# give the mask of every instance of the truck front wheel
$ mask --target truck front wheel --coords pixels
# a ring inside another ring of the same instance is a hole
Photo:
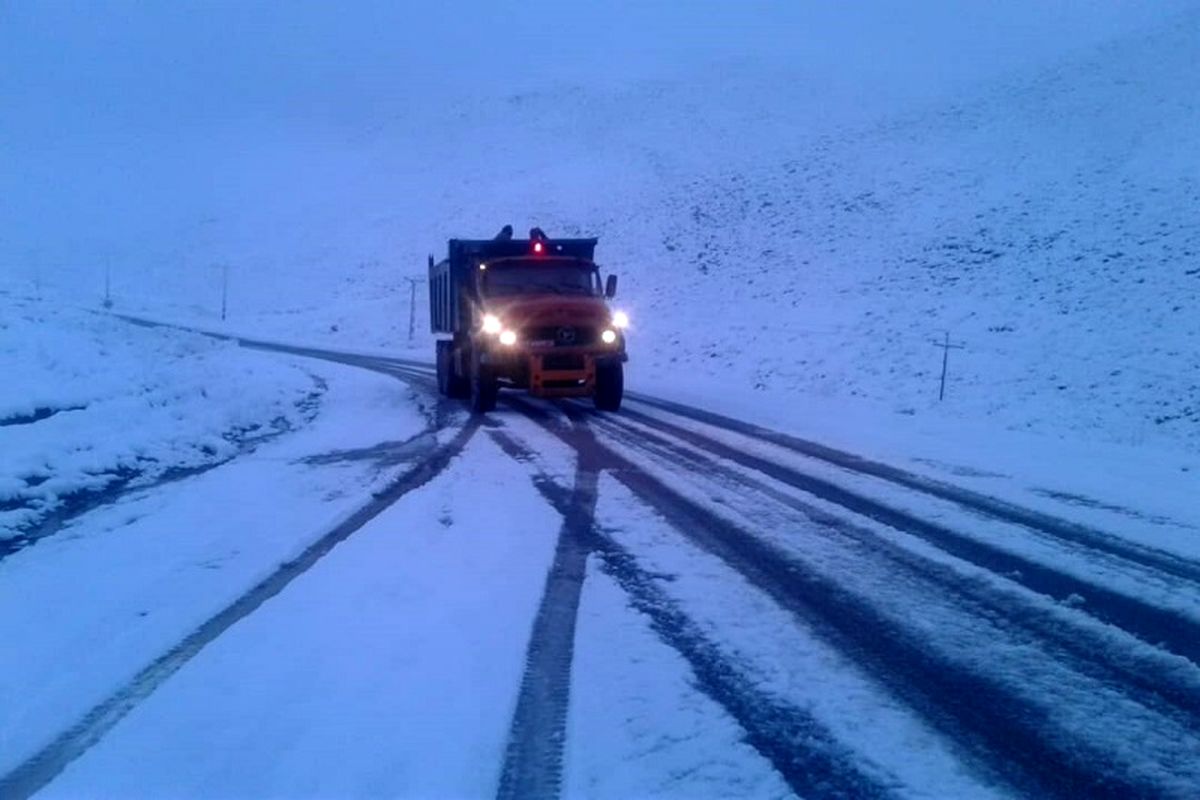
[[[470,379],[470,408],[473,413],[484,413],[494,410],[496,406],[499,386],[496,378],[490,367],[480,363],[477,353],[473,355]]]
[[[623,365],[619,362],[599,363],[596,368],[596,384],[594,398],[595,407],[602,411],[618,411],[621,405],[623,394]]]

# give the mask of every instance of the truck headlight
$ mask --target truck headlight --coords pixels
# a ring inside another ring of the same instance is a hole
[[[601,340],[606,344],[612,344],[617,340],[617,335],[615,331],[611,329],[604,329],[601,334]]]
[[[485,314],[482,321],[482,328],[483,332],[491,335],[501,333],[502,329],[502,324],[499,318],[492,314]]]
[[[626,329],[629,325],[629,316],[624,312],[619,310],[612,313],[612,325],[618,329]]]
[[[511,330],[503,330],[499,335],[499,340],[502,345],[511,346],[515,344],[517,340],[517,336],[515,332]]]

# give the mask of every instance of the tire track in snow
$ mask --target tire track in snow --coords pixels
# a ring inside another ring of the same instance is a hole
[[[724,459],[736,463],[819,498],[923,540],[949,554],[1013,581],[1059,602],[1068,602],[1073,596],[1087,599],[1080,610],[1124,630],[1154,646],[1161,646],[1200,665],[1200,624],[1177,612],[1151,604],[929,521],[823,479],[736,449],[729,445],[675,425],[635,412],[629,412],[629,417],[646,426]],[[644,431],[632,429],[637,436],[645,436]]]
[[[1200,686],[1196,671],[1158,656],[1118,648],[1097,631],[1072,623],[1016,594],[987,585],[944,564],[936,563],[866,528],[861,527],[697,453],[681,448],[657,435],[601,423],[614,438],[675,465],[686,464],[690,472],[710,476],[735,490],[750,490],[794,511],[859,547],[870,558],[886,559],[891,564],[884,571],[904,572],[957,598],[961,604],[980,608],[1009,627],[1025,631],[1061,659],[1070,662],[1077,671],[1119,688],[1145,706],[1176,719],[1181,725],[1200,729]]]
[[[676,492],[656,477],[602,446],[614,466],[611,474],[692,543],[722,561],[875,678],[947,738],[963,756],[964,764],[1024,795],[1063,798],[1124,798],[1134,796],[1181,796],[1175,783],[1149,784],[1138,781],[1110,762],[1108,753],[1085,741],[1048,740],[1044,732],[1053,729],[1047,711],[1025,700],[992,675],[976,672],[899,630],[883,610],[850,593],[833,580]],[[553,425],[546,428],[558,435]]]
[[[555,555],[534,623],[527,651],[526,665],[510,730],[497,793],[499,800],[558,797],[561,791],[563,758],[576,624],[594,522],[600,464],[594,459],[594,448],[587,447],[588,432],[579,428],[563,433],[575,445],[578,455],[573,487],[565,499],[558,495],[552,502],[563,516]],[[512,447],[511,439],[492,434],[502,447]]]
[[[634,392],[626,392],[627,399],[688,419],[767,443],[861,474],[878,478],[935,497],[952,502],[990,517],[1036,530],[1052,537],[1105,553],[1193,583],[1200,587],[1200,564],[1169,552],[1135,543],[1121,537],[945,482],[923,476],[842,450],[702,409]],[[147,327],[169,327],[238,342],[241,346],[329,360],[391,374],[399,367],[407,376],[430,380],[432,365],[415,359],[363,355],[242,337],[117,314],[113,315],[130,323]],[[651,420],[658,424],[671,424],[634,411],[627,406],[622,413]]]
[[[1145,795],[1147,787],[1126,781],[1120,775],[1098,779],[1092,771],[1092,760],[1039,741],[1046,717],[989,677],[973,673],[897,632],[881,611],[855,597],[826,577],[814,573],[732,525],[674,493],[660,481],[634,468],[616,472],[614,476],[697,546],[720,559],[870,673],[956,743],[974,754],[971,760],[986,765],[1020,791],[1043,797],[1125,797]]]
[[[64,531],[80,518],[113,505],[130,496],[152,491],[208,473],[255,452],[256,448],[293,430],[289,427],[239,441],[239,451],[221,460],[194,466],[169,468],[149,481],[139,483],[142,472],[112,473],[110,482],[103,487],[76,491],[61,497],[59,506],[25,529],[0,540],[0,562]],[[180,330],[234,343],[243,348],[307,357],[374,371],[428,388],[436,388],[435,383],[427,373],[420,370],[421,362],[400,359],[371,357],[247,338],[113,313],[114,318],[139,327]],[[450,408],[439,402],[426,429],[412,438],[415,440],[450,426]],[[0,425],[36,423],[59,412],[81,410],[83,406],[73,406],[0,422]]]
[[[632,607],[646,616],[658,638],[684,658],[692,671],[699,689],[723,708],[746,733],[746,741],[773,765],[799,798],[886,798],[895,796],[884,776],[875,775],[863,768],[859,759],[810,713],[756,688],[748,677],[724,656],[720,648],[656,584],[653,577],[637,566],[636,559],[608,536],[601,536],[596,548],[604,569],[630,597]]]
[[[809,713],[759,689],[655,583],[628,551],[596,527],[594,520],[596,476],[594,471],[589,486],[591,509],[587,529],[578,532],[586,551],[602,558],[603,568],[629,596],[632,607],[646,616],[657,637],[686,661],[697,682],[697,688],[726,712],[746,733],[748,743],[767,759],[798,796],[813,798],[884,798],[893,796],[884,778],[865,771],[858,759]],[[555,424],[543,410],[524,401],[508,398],[510,404],[571,445],[579,458],[594,462],[601,469],[614,465],[588,430],[581,436],[578,418],[571,429]],[[561,784],[561,751],[565,740],[561,728],[548,730],[544,728],[537,734],[557,749],[554,765],[557,770],[555,783],[527,784],[523,792],[502,782],[499,798],[556,797]],[[542,471],[531,473],[535,488],[567,518],[575,496]],[[495,430],[488,433],[514,460],[528,464],[536,460],[535,454],[506,434]],[[565,726],[568,696],[561,697],[562,722]],[[574,597],[574,610],[578,608],[578,596]]]
[[[774,445],[858,473],[878,478],[940,499],[947,500],[990,517],[1039,531],[1049,536],[1116,557],[1190,582],[1200,588],[1200,564],[1169,552],[1135,543],[1124,538],[993,497],[817,443],[704,410],[639,394],[629,393],[630,399],[678,416]],[[633,411],[632,416],[646,418],[665,425],[671,424]]]
[[[785,555],[678,494],[652,476],[625,462],[613,474],[696,544],[721,559],[848,654],[946,734],[966,747],[987,770],[1005,777],[1017,790],[1048,796],[1070,796],[1083,793],[1096,797],[1171,793],[1169,787],[1129,779],[1104,761],[1104,754],[1073,742],[1039,742],[1040,709],[992,690],[987,677],[959,669],[938,675],[943,660],[890,632],[881,610],[846,596],[835,583],[822,584],[818,576],[798,574]],[[1050,536],[1188,580],[1197,580],[1200,565],[1041,513],[825,447],[690,408],[632,395],[659,408],[828,461],[844,468],[887,480],[984,514],[1046,533]],[[427,365],[398,359],[379,359],[265,343],[268,349],[333,360],[406,377],[428,379]],[[246,347],[265,344],[243,340]],[[947,687],[951,698],[941,697]]]
[[[374,499],[310,545],[292,561],[287,562],[190,633],[171,649],[138,672],[131,680],[85,714],[79,721],[9,773],[0,777],[0,797],[10,800],[30,797],[47,785],[72,762],[97,743],[128,714],[205,648],[239,621],[252,613],[323,559],[332,550],[408,493],[428,483],[442,473],[465,447],[479,428],[479,419],[469,421],[452,439],[423,461],[408,469],[375,495]]]

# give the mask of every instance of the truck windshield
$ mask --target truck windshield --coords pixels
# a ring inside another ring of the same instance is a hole
[[[597,269],[592,265],[569,261],[540,260],[536,261],[520,261],[492,265],[487,269],[482,285],[483,293],[488,296],[499,296],[546,293],[570,295],[599,295],[601,289]]]

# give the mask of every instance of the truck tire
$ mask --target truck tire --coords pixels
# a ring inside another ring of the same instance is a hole
[[[464,399],[470,396],[470,376],[462,373],[457,367],[460,359],[456,357],[454,342],[447,342],[446,353],[447,368],[446,373],[446,396],[457,399]],[[469,364],[469,354],[461,359]]]
[[[478,353],[473,353],[471,364],[471,374],[469,384],[469,390],[470,408],[473,413],[486,413],[494,410],[496,406],[499,387],[496,377],[488,366],[479,362]]]
[[[451,396],[450,385],[452,365],[451,361],[452,355],[450,348],[451,342],[438,340],[436,344],[436,368],[437,386],[439,394],[447,397]]]
[[[597,410],[614,412],[620,409],[623,396],[623,366],[619,361],[609,363],[598,363],[596,369],[596,384],[594,396],[594,403]]]

